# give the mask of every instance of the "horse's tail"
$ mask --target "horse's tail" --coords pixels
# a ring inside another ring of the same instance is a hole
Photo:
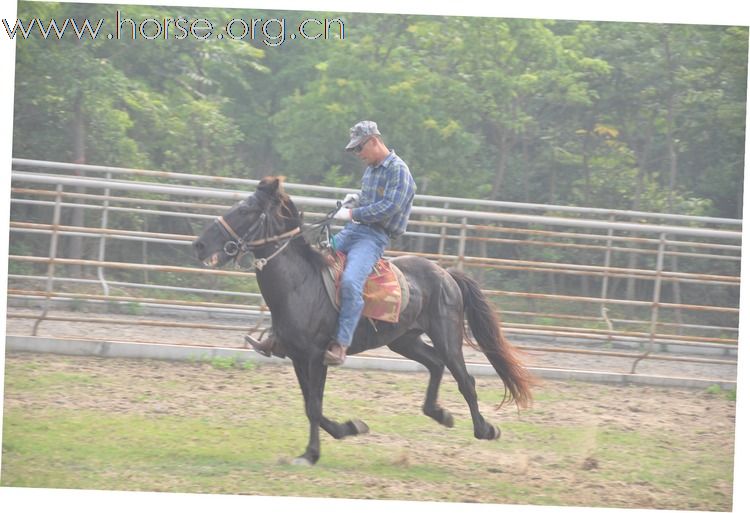
[[[479,345],[479,349],[484,353],[502,380],[506,389],[500,406],[509,401],[508,392],[511,400],[515,402],[518,406],[524,408],[530,405],[532,401],[531,385],[536,381],[529,371],[523,366],[519,357],[519,351],[505,339],[499,325],[499,318],[476,281],[461,271],[454,269],[448,269],[449,273],[460,287],[463,298],[465,315],[472,333]],[[471,344],[470,339],[466,336],[467,341]]]

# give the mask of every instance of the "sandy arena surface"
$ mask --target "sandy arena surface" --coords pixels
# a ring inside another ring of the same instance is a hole
[[[519,415],[512,406],[496,410],[486,400],[479,404],[488,419],[504,427],[503,438],[495,443],[471,440],[466,405],[457,394],[448,393],[457,387],[446,375],[441,402],[463,423],[450,431],[421,416],[420,408],[426,379],[425,374],[376,372],[336,369],[329,373],[327,414],[342,421],[348,414],[372,421],[372,416],[405,415],[413,422],[425,419],[418,438],[404,436],[398,428],[387,428],[371,422],[371,433],[339,442],[323,437],[323,458],[353,443],[362,451],[377,450],[387,467],[407,469],[425,464],[450,467],[458,483],[423,482],[418,489],[402,479],[379,474],[322,476],[315,472],[301,472],[295,476],[304,495],[496,503],[509,501],[506,495],[470,483],[488,479],[526,488],[523,503],[612,507],[718,510],[730,510],[732,493],[731,468],[734,440],[735,402],[718,393],[658,387],[604,385],[547,381],[535,389],[540,400]],[[5,389],[5,408],[38,413],[48,410],[97,411],[109,415],[142,415],[148,418],[193,418],[216,424],[255,425],[263,429],[280,429],[277,408],[283,408],[298,421],[305,422],[292,366],[260,365],[250,370],[214,368],[209,364],[23,353],[11,353],[6,359],[6,382],[45,383],[45,376],[86,376],[49,388],[22,387]],[[221,482],[223,491],[187,488],[179,479],[181,470],[164,463],[152,480],[117,484],[128,489],[213,493],[278,494],[250,474]],[[618,437],[656,440],[660,451],[677,451],[676,460],[646,462],[650,470],[641,469],[641,459],[612,453],[606,441],[615,432]],[[264,442],[263,450],[279,460],[263,470],[263,476],[286,475],[291,451]],[[480,401],[499,388],[499,379],[477,378]],[[707,453],[723,470],[724,478],[704,477]],[[305,428],[290,436],[301,451],[305,442]],[[7,455],[4,463],[21,473],[24,463]],[[576,446],[565,449],[565,433],[575,434]],[[345,405],[353,390],[357,390],[355,407]],[[349,490],[365,481],[365,491],[354,493]],[[655,480],[633,477],[650,472]],[[252,436],[245,443],[257,443],[259,438]],[[550,435],[534,435],[549,429]]]

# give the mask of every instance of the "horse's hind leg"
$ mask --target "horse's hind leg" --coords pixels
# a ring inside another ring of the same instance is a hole
[[[463,319],[459,318],[452,312],[436,317],[428,333],[437,353],[441,356],[457,383],[460,391],[469,406],[474,427],[474,434],[476,438],[481,439],[493,440],[499,438],[501,433],[500,428],[489,423],[484,419],[479,410],[474,378],[469,373],[466,367],[462,352],[463,336]]]
[[[433,347],[423,342],[418,334],[414,335],[406,334],[387,346],[392,350],[405,357],[418,362],[426,367],[430,373],[430,377],[423,408],[424,414],[434,419],[439,423],[447,427],[454,427],[454,422],[452,414],[437,404],[438,390],[443,374],[445,366]]]

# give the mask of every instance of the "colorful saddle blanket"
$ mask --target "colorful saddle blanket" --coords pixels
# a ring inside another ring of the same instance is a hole
[[[409,291],[408,284],[402,272],[387,260],[381,259],[376,264],[365,285],[363,294],[365,302],[363,316],[370,319],[394,323],[398,322],[400,313],[404,310],[409,300]],[[340,300],[339,296],[340,280],[346,261],[346,255],[337,251],[335,255],[331,257],[332,264],[323,271],[323,276],[325,287],[334,306],[339,309]]]

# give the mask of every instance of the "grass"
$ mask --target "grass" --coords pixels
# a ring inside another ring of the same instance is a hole
[[[731,507],[732,453],[688,432],[679,437],[657,428],[629,430],[617,425],[582,424],[553,418],[554,407],[562,403],[574,405],[580,391],[605,401],[608,388],[578,384],[540,390],[536,397],[537,408],[520,416],[510,413],[502,423],[503,437],[499,442],[475,441],[470,419],[452,380],[441,388],[442,402],[455,413],[456,428],[447,430],[419,413],[427,376],[340,370],[328,387],[325,404],[332,417],[345,410],[366,419],[373,432],[368,436],[337,441],[321,434],[323,457],[313,469],[290,466],[289,461],[303,450],[308,428],[299,392],[288,368],[274,365],[245,368],[233,358],[217,358],[204,362],[174,364],[178,371],[168,374],[166,364],[131,363],[123,371],[111,372],[105,359],[6,359],[6,399],[4,415],[2,486],[326,497],[368,498],[554,505],[610,506],[679,509],[727,509]],[[481,389],[482,408],[488,418],[494,418],[491,405],[499,402],[501,392],[495,387]],[[714,407],[729,398],[709,392],[700,399]],[[352,394],[352,387],[364,383],[372,386]],[[585,461],[595,462],[593,471],[582,466]],[[395,406],[394,397],[407,398]],[[370,389],[379,391],[375,402]]]
[[[125,414],[104,415],[90,411],[73,412],[52,408],[39,415],[16,410],[6,412],[2,486],[76,488],[118,490],[247,493],[249,485],[257,493],[269,495],[335,496],[332,485],[346,475],[346,493],[350,496],[364,496],[368,492],[366,484],[375,475],[379,481],[409,482],[409,488],[443,488],[443,499],[460,498],[456,492],[456,477],[450,466],[424,462],[415,462],[402,466],[394,465],[393,455],[384,447],[343,444],[335,451],[330,451],[314,470],[290,466],[278,450],[295,451],[290,441],[302,439],[306,430],[303,424],[284,434],[270,432],[267,421],[238,425],[167,416],[156,418]],[[524,500],[525,487],[484,479],[475,480],[490,490],[503,491],[504,498],[515,502]]]
[[[186,485],[185,491],[201,491],[222,486],[217,480],[234,471],[257,471],[270,462],[260,454],[259,448],[245,442],[249,431],[204,421],[170,417],[152,419],[137,415],[117,414],[104,415],[90,411],[73,412],[50,408],[42,416],[13,411],[6,414],[5,423],[8,441],[4,443],[3,486],[49,486],[70,488],[168,490]]]
[[[709,386],[706,390],[707,393],[717,395],[722,395],[728,400],[732,401],[736,401],[736,389],[731,389],[727,390],[723,389],[718,384],[714,384]]]
[[[50,372],[21,377],[12,382],[13,389],[21,391],[45,390],[55,386],[63,387],[73,383],[89,384],[94,381],[90,376],[73,373],[61,372]]]
[[[255,369],[256,364],[250,360],[241,360],[234,356],[228,357],[215,356],[215,357],[204,356],[200,358],[195,356],[191,356],[189,361],[193,364],[203,364],[203,363],[211,365],[214,369],[221,370],[235,369],[246,370],[251,370]]]
[[[225,370],[234,368],[244,370],[253,370],[255,367],[255,363],[249,360],[242,361],[235,357],[220,357],[216,356],[208,361],[214,369],[223,369]]]

